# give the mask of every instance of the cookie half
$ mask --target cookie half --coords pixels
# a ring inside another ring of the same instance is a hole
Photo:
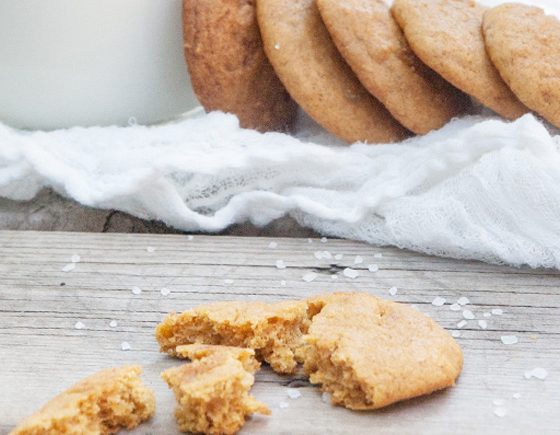
[[[392,16],[389,8],[383,0],[317,0],[318,7],[324,22],[339,51],[367,90],[379,100],[403,126],[418,134],[424,134],[441,127],[453,118],[463,113],[470,104],[470,99],[422,63],[411,50],[402,32]]]
[[[542,9],[520,4],[505,4],[489,10],[484,14],[483,29],[488,52],[493,62],[506,82],[524,104],[542,116],[557,127],[560,127],[560,21],[555,17],[546,15]]]
[[[363,141],[373,143],[394,142],[405,138],[409,133],[392,116],[362,85],[336,49],[321,19],[315,0],[257,0],[257,15],[266,54],[283,84],[291,95],[312,118],[327,130],[347,142]]]
[[[485,8],[472,0],[395,0],[392,7],[393,15],[403,31],[409,44],[418,57],[431,68],[456,87],[475,98],[482,104],[508,119],[515,119],[529,111],[518,99],[502,79],[487,55],[481,28]]]
[[[207,111],[219,110],[237,115],[242,127],[256,129],[260,131],[280,131],[288,129],[294,123],[297,112],[297,107],[279,80],[265,55],[256,18],[255,0],[183,0],[183,9],[185,54],[193,88],[199,100]]]

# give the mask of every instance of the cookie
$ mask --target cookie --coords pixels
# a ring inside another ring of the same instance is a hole
[[[257,15],[265,51],[278,76],[292,97],[317,123],[336,136],[350,143],[361,141],[372,143],[391,142],[398,141],[406,137],[408,133],[374,97],[369,94],[340,55],[332,41],[321,19],[315,0],[257,0]]]
[[[270,364],[273,369],[280,373],[293,373],[297,365],[294,352],[301,343],[301,337],[308,321],[307,306],[305,302],[285,302],[274,304],[268,304],[256,301],[248,302],[221,302],[198,307],[180,314],[170,313],[156,329],[156,336],[162,351],[177,356],[177,346],[196,343],[233,346],[255,349],[259,358]]]
[[[27,419],[11,432],[12,435],[59,434],[100,434],[104,435],[116,433],[120,429],[132,429],[151,417],[155,411],[155,394],[143,384],[140,378],[141,368],[137,366],[126,366],[119,368],[113,368],[104,370],[84,379],[51,400],[36,413]]]
[[[322,389],[330,393],[334,404],[341,405],[354,410],[365,410],[381,408],[399,401],[427,394],[452,386],[461,372],[463,359],[461,350],[452,337],[431,319],[408,306],[378,299],[365,293],[351,293],[331,296],[326,300],[321,297],[309,302],[315,304],[317,313],[313,318],[307,334],[303,337],[305,344],[299,351],[304,362],[304,369],[312,383],[321,385]]]
[[[475,98],[482,104],[508,119],[515,119],[529,111],[518,99],[502,79],[487,55],[481,28],[485,8],[477,4],[472,0],[395,0],[392,7],[393,15],[403,31],[410,46],[417,56],[427,65],[456,87]]]
[[[555,126],[560,128],[560,59],[558,55],[560,44],[560,21],[555,17],[546,15],[542,9],[520,4],[505,4],[489,10],[484,14],[483,29],[487,49],[491,59],[505,81],[525,105],[539,114]]]
[[[402,125],[417,134],[424,134],[441,127],[453,118],[463,113],[470,104],[470,99],[422,63],[411,50],[402,32],[392,16],[389,8],[383,0],[316,0],[322,19],[338,49],[366,89],[380,101]]]
[[[207,111],[219,110],[237,115],[242,127],[256,129],[260,131],[287,130],[295,121],[297,107],[278,79],[264,53],[255,13],[255,0],[184,0],[183,7],[185,54],[193,88],[199,100]]]
[[[256,361],[254,350],[217,346],[190,345],[181,347],[180,354],[193,362],[163,371],[162,377],[173,391],[178,402],[175,413],[179,428],[182,432],[213,434],[233,434],[240,430],[249,415],[256,413],[270,415],[270,410],[266,405],[256,400],[249,392],[255,380],[253,375],[261,365]]]

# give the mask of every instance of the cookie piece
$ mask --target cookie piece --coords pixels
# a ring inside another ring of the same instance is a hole
[[[162,377],[173,391],[178,403],[175,413],[180,430],[186,432],[212,434],[232,434],[240,430],[248,416],[254,413],[259,413],[267,415],[271,413],[268,407],[249,394],[250,389],[254,383],[254,374],[260,367],[253,350],[218,346],[189,345],[180,347],[177,352],[182,356],[188,358],[193,362],[163,371]]]
[[[155,397],[153,392],[144,385],[139,377],[142,371],[139,366],[126,366],[119,368],[112,368],[104,370],[84,379],[51,400],[36,413],[27,419],[10,433],[13,435],[60,434],[113,434],[122,429],[132,429],[151,417],[155,411]]]
[[[560,44],[560,21],[555,17],[546,15],[542,9],[521,4],[505,4],[489,10],[484,14],[483,31],[488,52],[493,62],[506,82],[523,103],[557,127],[560,127],[560,59],[558,55]]]
[[[297,107],[278,79],[264,53],[255,13],[255,0],[184,0],[183,6],[185,54],[193,88],[199,100],[207,111],[219,110],[237,115],[242,127],[256,129],[260,131],[287,130],[295,121]]]
[[[280,373],[293,373],[297,365],[294,352],[301,343],[301,338],[308,322],[307,305],[304,301],[298,302],[285,302],[270,304],[255,301],[253,302],[221,302],[198,307],[180,314],[170,313],[156,329],[156,336],[162,351],[177,356],[177,346],[188,344],[199,343],[234,346],[254,349],[259,358],[269,363],[274,370]]]
[[[361,141],[373,143],[400,141],[409,134],[375,98],[368,93],[342,58],[332,41],[321,19],[315,0],[257,0],[257,15],[265,51],[278,76],[290,94],[308,114],[312,118],[332,134],[350,143]]]
[[[414,55],[399,27],[392,16],[389,8],[383,0],[316,0],[323,20],[339,51],[367,90],[379,100],[403,126],[418,134],[424,134],[440,128],[453,118],[463,113],[470,104],[470,99],[426,66]]]
[[[327,301],[320,297],[310,302],[316,305],[317,312],[304,338],[305,344],[299,351],[304,362],[304,368],[312,383],[321,384],[322,389],[332,394],[332,403],[356,410],[377,409],[399,401],[430,393],[453,385],[461,370],[463,360],[460,348],[451,336],[431,319],[408,306],[378,299],[365,293],[351,293],[332,296]]]
[[[395,0],[392,7],[393,15],[403,31],[410,46],[417,56],[427,65],[456,87],[475,98],[481,103],[507,119],[515,119],[529,111],[517,98],[502,79],[487,55],[481,28],[485,7],[476,4],[473,0]]]

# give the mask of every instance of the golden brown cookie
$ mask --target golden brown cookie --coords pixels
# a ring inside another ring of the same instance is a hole
[[[322,389],[332,394],[332,402],[356,410],[377,409],[399,401],[427,394],[453,385],[461,372],[463,359],[461,350],[452,337],[431,319],[408,306],[378,299],[365,293],[348,293],[331,296],[327,299],[320,297],[309,302],[315,304],[317,312],[304,338],[305,344],[299,351],[304,361],[304,368],[312,383],[321,384]]]
[[[522,102],[556,126],[560,128],[560,21],[555,17],[546,15],[542,9],[521,4],[505,4],[489,10],[484,15],[483,28],[487,49],[491,59],[505,81]]]
[[[481,29],[482,19],[485,9],[471,0],[395,0],[392,7],[393,15],[403,31],[409,44],[417,56],[427,65],[456,87],[470,95],[492,110],[508,119],[515,119],[529,111],[517,98],[502,79],[487,55]]]
[[[193,88],[199,100],[207,111],[218,110],[237,115],[242,127],[256,129],[261,131],[286,130],[293,124],[297,111],[297,107],[278,79],[264,53],[255,13],[255,0],[184,0],[184,31],[185,53]]]
[[[62,434],[115,434],[120,429],[132,429],[151,417],[155,411],[155,394],[143,384],[140,378],[141,368],[137,366],[126,366],[119,368],[113,368],[104,370],[84,379],[51,400],[36,413],[27,419],[11,432],[12,435]]]
[[[424,134],[441,127],[453,118],[463,113],[470,104],[470,99],[422,63],[413,53],[384,0],[317,0],[321,16],[339,51],[367,90],[381,102],[403,126],[418,134]]]
[[[338,52],[329,35],[321,19],[315,0],[257,0],[257,15],[266,54],[283,84],[291,95],[310,116],[327,130],[347,142],[364,141],[374,143],[399,141],[407,136],[407,132],[376,99],[367,92]]]
[[[181,347],[179,354],[190,359],[191,363],[169,369],[162,373],[162,377],[173,391],[178,402],[175,413],[180,431],[192,433],[219,434],[232,434],[237,432],[245,423],[247,417],[254,413],[269,415],[271,410],[248,393],[254,383],[254,374],[260,367],[253,350],[220,346],[189,345]]]
[[[162,351],[177,356],[177,346],[198,343],[244,347],[254,349],[259,357],[270,364],[275,371],[282,373],[293,373],[296,367],[295,353],[297,346],[301,345],[301,337],[307,321],[307,306],[305,301],[270,304],[254,301],[249,302],[221,302],[198,307],[179,314],[172,313],[156,328],[156,336]]]

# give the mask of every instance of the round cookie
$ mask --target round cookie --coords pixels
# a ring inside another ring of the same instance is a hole
[[[219,110],[237,115],[242,127],[264,131],[288,129],[296,119],[297,107],[277,77],[264,52],[256,18],[255,0],[183,0],[183,9],[185,54],[193,88],[200,102],[207,111]]]
[[[368,91],[382,103],[403,126],[418,134],[424,134],[441,127],[454,117],[464,112],[470,103],[467,96],[452,86],[427,67],[414,55],[400,29],[393,18],[389,8],[383,0],[317,0],[322,19],[339,51]]]
[[[257,14],[266,53],[276,72],[290,94],[311,117],[331,133],[348,142],[364,141],[374,143],[399,141],[407,136],[407,132],[376,99],[367,92],[338,52],[331,39],[321,19],[315,0],[257,0]]]
[[[517,98],[502,79],[487,55],[481,29],[483,15],[485,8],[476,4],[473,0],[395,0],[392,7],[393,15],[402,29],[409,44],[418,57],[431,68],[456,87],[477,99],[481,103],[506,118],[515,119],[529,111]]]
[[[556,17],[546,15],[542,9],[520,4],[504,4],[488,11],[484,14],[483,29],[488,52],[493,62],[506,82],[524,104],[542,116],[557,127],[560,127],[560,22]]]

